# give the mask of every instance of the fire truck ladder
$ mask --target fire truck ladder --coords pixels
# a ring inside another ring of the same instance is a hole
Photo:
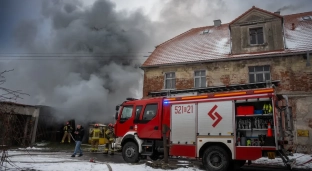
[[[294,127],[293,122],[291,106],[290,108],[288,102],[288,97],[285,95],[279,95],[278,93],[277,98],[278,98],[275,105],[278,110],[278,123],[279,137],[278,141],[279,147],[278,151],[277,151],[279,155],[283,161],[286,167],[291,170],[294,165],[296,164],[296,160],[290,160],[286,154],[286,149],[282,146],[290,141],[293,141],[294,133],[293,134]],[[282,101],[284,100],[285,102],[285,106],[278,107],[278,101]],[[283,124],[283,123],[285,123],[284,127]],[[284,139],[287,138],[287,141]]]
[[[166,90],[158,92],[150,92],[149,91],[148,96],[154,97],[163,96],[172,96],[185,93],[199,93],[197,94],[204,93],[211,93],[228,91],[243,90],[249,89],[266,88],[270,88],[273,86],[277,87],[279,84],[280,80],[274,80],[276,81],[271,81],[255,83],[241,84],[224,86],[212,87],[197,88],[180,90]]]

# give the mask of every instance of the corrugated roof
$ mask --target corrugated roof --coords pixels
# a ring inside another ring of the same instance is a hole
[[[225,60],[237,58],[261,56],[303,52],[312,50],[312,20],[303,20],[302,17],[307,16],[312,16],[312,12],[308,12],[282,16],[284,17],[285,43],[286,48],[283,50],[258,53],[241,54],[237,55],[231,55],[229,23],[217,27],[213,26],[194,28],[163,43],[158,46],[144,63],[142,67],[177,64],[179,63],[202,62],[220,60]],[[209,33],[203,33],[204,30],[209,30]],[[292,25],[294,22],[294,29],[292,29]],[[238,20],[241,16],[234,20]]]
[[[0,101],[0,104],[14,105],[19,106],[28,107],[39,108],[37,106],[25,104],[18,103],[9,101]]]

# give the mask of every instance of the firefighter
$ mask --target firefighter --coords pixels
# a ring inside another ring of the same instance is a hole
[[[91,132],[91,137],[92,135],[91,142],[91,152],[96,152],[98,151],[98,147],[99,143],[100,135],[103,134],[101,129],[99,129],[99,124],[95,124],[94,127],[94,128]]]
[[[106,131],[105,132],[105,137],[106,137],[108,141],[109,142],[105,144],[104,154],[108,154],[109,151],[110,153],[110,155],[114,155],[114,151],[112,147],[112,146],[114,142],[115,136],[113,128],[114,128],[113,124],[110,123],[108,126]]]
[[[68,139],[68,143],[72,142],[71,141],[71,136],[70,135],[73,129],[69,123],[68,121],[63,128],[64,133],[61,143],[64,143],[65,138],[67,137]]]

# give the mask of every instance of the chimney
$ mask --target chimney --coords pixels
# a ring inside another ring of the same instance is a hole
[[[291,30],[295,30],[295,23],[292,23],[292,27]]]
[[[280,15],[280,11],[276,11],[276,12],[273,13],[279,15]]]
[[[219,18],[218,20],[214,20],[214,26],[220,26],[221,24],[221,20]]]

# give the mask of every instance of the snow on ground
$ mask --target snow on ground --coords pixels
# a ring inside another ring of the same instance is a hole
[[[44,148],[32,147],[28,147],[26,148],[17,148],[20,150],[47,150],[50,148]]]
[[[25,169],[29,169],[49,171],[61,171],[65,170],[70,171],[83,171],[87,170],[94,171],[109,171],[108,167],[105,163],[101,162],[97,162],[93,163],[88,161],[76,159],[69,158],[67,153],[44,153],[44,152],[40,155],[28,155],[31,154],[37,154],[41,152],[35,152],[15,151],[9,151],[8,153],[10,161],[15,165],[12,166],[6,162],[5,166],[8,171],[12,171],[18,169],[18,170]],[[127,170],[146,171],[164,171],[161,169],[154,169],[144,164],[135,165],[129,164],[121,164],[109,163],[113,171],[123,171]],[[195,168],[180,168],[175,171],[201,171]]]
[[[112,168],[113,171],[124,171],[128,170],[128,171],[132,170],[139,171],[165,171],[162,169],[155,169],[145,165],[145,164],[138,165],[124,164],[110,164]],[[193,167],[189,167],[191,168],[179,168],[174,171],[202,171],[198,169]]]
[[[50,143],[46,142],[47,143],[41,142],[43,143],[35,143],[37,144],[35,145],[39,147],[40,145],[40,147],[48,145]]]
[[[312,159],[311,155],[304,154],[298,153],[296,153],[292,156],[287,156],[291,159],[296,159],[296,166],[295,164],[294,168],[311,169],[312,169]],[[271,165],[280,166],[284,166],[282,159],[278,158],[272,159],[264,158],[264,157],[254,161],[253,162],[253,163],[260,164]]]
[[[95,163],[90,162],[85,160],[79,160],[79,158],[69,158],[68,155],[69,154],[57,152],[49,153],[37,151],[36,152],[16,151],[9,151],[8,153],[10,161],[15,165],[11,166],[7,162],[5,166],[10,169],[8,171],[16,170],[17,168],[28,169],[54,171],[63,170],[72,171],[82,171],[86,170],[95,171],[109,171],[108,167],[105,163],[96,161]],[[144,164],[137,165],[127,164],[123,164],[109,163],[113,171],[123,171],[127,170],[146,171],[164,171],[161,169],[154,169]],[[290,159],[296,159],[297,163],[294,168],[312,169],[312,156],[305,154],[296,153],[292,156],[289,156]],[[252,163],[270,165],[276,165],[283,166],[282,160],[278,158],[276,159],[260,158]],[[194,167],[190,168],[181,168],[175,170],[177,171],[201,171]],[[179,160],[180,165],[188,164],[188,161]],[[34,155],[39,153],[41,155]],[[28,155],[32,153],[33,155]]]

